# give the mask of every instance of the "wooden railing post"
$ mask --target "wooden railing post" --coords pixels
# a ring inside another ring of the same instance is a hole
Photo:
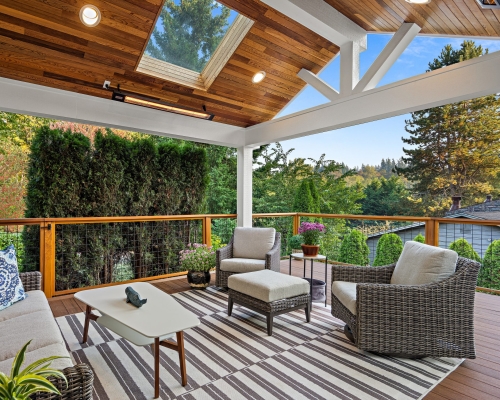
[[[297,235],[299,230],[300,222],[300,216],[298,213],[293,216],[293,235]]]
[[[47,298],[53,297],[55,290],[55,224],[50,222],[44,222],[40,224],[40,271],[42,275],[42,288]]]
[[[202,228],[203,232],[203,244],[205,244],[210,247],[212,245],[211,240],[211,218],[209,217],[204,217],[203,220],[203,224]]]
[[[435,246],[439,246],[439,222],[433,218],[430,218],[432,219],[426,221],[425,226],[425,243],[429,245]]]

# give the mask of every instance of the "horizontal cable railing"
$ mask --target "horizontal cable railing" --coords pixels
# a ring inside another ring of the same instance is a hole
[[[11,243],[16,247],[20,271],[40,270],[43,274],[44,290],[48,297],[76,292],[83,289],[134,281],[145,281],[185,274],[180,267],[179,254],[190,243],[203,243],[218,249],[228,243],[236,226],[237,215],[188,215],[136,217],[53,218],[0,220],[0,247],[4,248]],[[253,214],[253,227],[273,227],[282,234],[282,257],[300,249],[292,237],[297,234],[301,221],[322,222],[327,229],[321,240],[321,253],[327,256],[330,262],[350,263],[340,255],[341,244],[349,232],[356,229],[364,235],[369,251],[367,264],[373,265],[377,254],[377,247],[382,234],[393,233],[400,237],[402,244],[419,236],[427,244],[444,248],[453,247],[461,255],[478,260],[482,265],[478,283],[479,289],[500,294],[500,221],[445,218],[292,213]]]

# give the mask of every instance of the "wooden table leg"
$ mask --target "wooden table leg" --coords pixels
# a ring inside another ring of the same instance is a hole
[[[88,339],[88,332],[90,320],[91,313],[92,309],[91,307],[87,305],[86,308],[85,316],[84,329],[83,334],[82,343],[86,343]]]
[[[186,386],[187,384],[187,377],[186,368],[185,355],[184,344],[183,331],[181,331],[176,333],[177,338],[177,342],[179,357],[180,366],[181,374],[182,386]]]
[[[160,342],[159,338],[155,338],[154,347],[154,355],[155,361],[154,359],[155,367],[154,365],[155,371],[155,392],[154,399],[159,398],[160,368]]]

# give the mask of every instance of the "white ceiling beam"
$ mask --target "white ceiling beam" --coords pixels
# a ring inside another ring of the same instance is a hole
[[[340,47],[340,95],[343,97],[352,95],[353,90],[359,81],[359,74],[360,60],[359,55],[361,50],[359,44],[356,42],[351,41],[344,44]]]
[[[96,97],[4,78],[0,78],[0,110],[10,112],[44,117],[73,122],[140,132],[188,140],[205,143],[236,147],[244,145],[244,130],[234,126],[147,108]]]
[[[342,97],[336,101],[282,117],[246,129],[246,145],[259,145],[306,136],[378,120],[428,108],[439,106],[500,92],[500,75],[497,70],[500,63],[500,51],[476,58],[374,89],[347,97]]]
[[[362,51],[366,50],[367,44],[366,31],[358,25],[353,22],[323,0],[260,0],[264,3],[292,19],[340,47],[344,44],[351,41],[358,43]]]
[[[403,23],[365,74],[353,90],[353,93],[358,93],[375,88],[389,70],[420,31],[421,29],[416,23]]]
[[[324,81],[316,75],[310,71],[305,69],[301,69],[297,74],[297,76],[310,85],[314,88],[324,96],[331,101],[337,100],[339,96],[339,92],[329,85]]]

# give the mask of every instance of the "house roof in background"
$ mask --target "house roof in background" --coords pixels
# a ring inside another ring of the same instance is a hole
[[[79,20],[79,10],[88,1],[78,0],[2,0],[0,6],[0,76],[8,78],[105,98],[111,98],[111,92],[103,88],[104,80],[110,80],[112,88],[119,84],[123,90],[143,95],[183,107],[201,110],[204,104],[208,112],[215,115],[214,121],[246,127],[272,119],[306,85],[296,74],[303,68],[317,74],[338,52],[339,47],[258,0],[218,0],[223,4],[254,21],[253,25],[208,89],[195,88],[155,76],[151,76],[137,71],[138,65],[165,0],[96,0],[92,2],[101,9],[102,19],[98,27],[86,28]],[[423,27],[422,33],[465,36],[500,36],[500,10],[482,10],[474,0],[434,0],[428,5],[412,5],[403,0],[369,1],[325,0],[333,7],[369,32],[395,32],[403,22],[415,22]],[[260,70],[266,71],[266,78],[259,84],[252,84],[251,77]]]

